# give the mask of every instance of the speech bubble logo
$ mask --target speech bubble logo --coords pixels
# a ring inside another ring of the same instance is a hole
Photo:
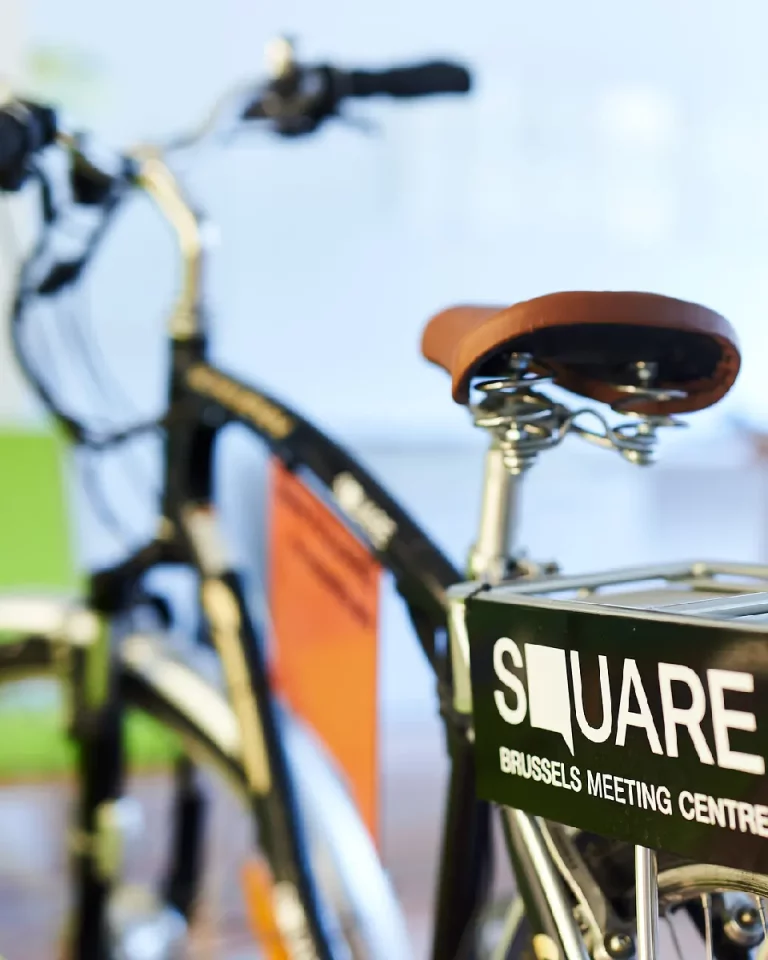
[[[525,643],[525,654],[528,691],[529,721],[533,727],[560,734],[573,755],[574,749],[566,658],[564,650],[543,645]]]

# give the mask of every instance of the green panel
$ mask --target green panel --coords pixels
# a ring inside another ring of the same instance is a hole
[[[0,436],[0,590],[59,589],[77,589],[82,582],[74,560],[68,502],[65,485],[66,442],[53,431],[34,431],[1,427]],[[55,697],[26,695],[15,698],[0,697],[0,779],[38,778],[66,774],[72,769],[73,749],[63,733],[62,713]],[[156,769],[165,765],[178,753],[179,745],[174,735],[144,714],[130,713],[127,719],[126,737],[130,769]]]
[[[31,708],[22,706],[0,710],[0,780],[55,777],[71,771],[74,754],[73,747],[63,734],[61,710],[56,706]],[[130,713],[127,719],[126,736],[130,771],[156,769],[165,766],[179,753],[179,743],[173,734],[144,714]]]
[[[0,547],[0,589],[29,588],[44,588],[65,589],[77,586],[78,580],[73,554],[67,501],[64,482],[65,444],[54,432],[35,432],[1,428],[0,433]]]

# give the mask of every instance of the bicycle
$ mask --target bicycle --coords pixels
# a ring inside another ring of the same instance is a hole
[[[768,581],[768,567],[697,566],[569,579],[523,558],[513,542],[518,480],[538,455],[573,432],[638,464],[649,463],[659,429],[674,424],[672,415],[706,407],[727,393],[738,372],[738,347],[727,321],[703,307],[649,294],[557,294],[511,308],[461,308],[440,313],[427,327],[422,346],[425,357],[452,373],[454,400],[471,406],[475,424],[491,433],[478,535],[469,560],[469,584],[408,515],[355,460],[290,406],[219,371],[206,360],[199,284],[204,252],[198,217],[157,150],[122,157],[109,171],[92,160],[78,139],[59,133],[53,110],[29,103],[0,112],[0,186],[19,190],[35,155],[56,142],[68,149],[74,198],[99,212],[99,225],[82,255],[37,272],[42,244],[23,269],[13,319],[19,356],[29,379],[75,443],[104,451],[157,425],[143,424],[110,436],[96,436],[59,404],[26,356],[18,333],[31,298],[52,295],[79,279],[119,202],[133,185],[148,191],[177,233],[184,267],[181,294],[170,324],[172,363],[169,412],[165,418],[166,470],[159,535],[119,566],[93,574],[88,608],[70,616],[59,607],[0,608],[0,623],[20,633],[34,613],[33,636],[0,647],[0,680],[21,668],[51,671],[65,649],[76,710],[72,730],[80,749],[82,802],[75,862],[79,905],[73,950],[77,959],[108,958],[115,947],[107,910],[120,871],[116,805],[121,795],[120,730],[125,704],[143,706],[187,737],[191,757],[223,766],[252,808],[269,874],[264,887],[269,929],[262,945],[276,957],[407,957],[403,922],[370,839],[318,745],[290,718],[272,694],[264,649],[240,583],[219,547],[210,474],[216,436],[227,423],[239,422],[255,432],[287,470],[308,472],[382,566],[391,571],[434,675],[451,760],[432,948],[433,960],[623,957],[656,955],[651,901],[659,891],[663,910],[682,905],[718,957],[745,956],[764,937],[757,911],[719,895],[724,882],[743,891],[750,876],[660,856],[658,883],[650,854],[641,856],[637,919],[632,909],[634,837],[606,838],[588,828],[575,831],[505,805],[490,777],[488,708],[473,712],[487,685],[487,611],[521,604],[535,609],[549,602],[527,596],[666,575],[689,597],[698,592],[760,591]],[[316,132],[347,97],[462,92],[468,88],[467,72],[447,64],[377,74],[300,66],[282,45],[275,77],[256,95],[252,89],[228,102],[231,116],[260,120],[285,137]],[[140,580],[159,563],[191,564],[201,579],[201,607],[228,686],[226,698],[170,655],[167,641],[131,631],[131,615],[145,603]],[[200,799],[189,757],[179,765],[174,856],[161,900],[176,926],[158,949],[167,951],[192,913],[199,870]],[[491,871],[491,810],[498,801],[521,897],[506,910],[503,934],[486,944]],[[512,646],[498,654],[501,701],[519,724],[528,696]],[[573,411],[541,392],[545,379],[634,418],[613,426],[592,408]],[[54,220],[49,193],[43,188],[44,223]],[[555,722],[539,711],[537,731],[551,731]],[[702,909],[698,895],[713,892],[714,910]],[[597,416],[602,430],[583,426],[586,415]],[[474,792],[477,761],[482,795]],[[766,892],[756,877],[753,892]]]
[[[280,933],[295,955],[331,957],[343,950],[339,928],[321,912],[295,796],[297,785],[310,832],[313,864],[330,848],[336,905],[346,897],[359,943],[356,956],[406,956],[404,925],[368,837],[311,739],[271,700],[264,653],[235,573],[217,567],[215,516],[209,507],[214,435],[228,422],[239,418],[288,458],[297,452],[282,445],[290,433],[304,450],[304,457],[328,482],[343,472],[363,476],[344,452],[268,395],[247,389],[206,364],[199,282],[204,250],[198,220],[159,152],[149,151],[96,164],[79,138],[58,131],[54,110],[28,102],[4,108],[0,166],[5,190],[18,190],[30,174],[29,161],[48,146],[62,146],[70,156],[70,185],[77,203],[96,212],[99,220],[82,252],[70,261],[47,260],[47,240],[56,219],[51,187],[40,168],[44,236],[22,270],[12,324],[17,355],[33,386],[75,444],[103,452],[155,428],[143,423],[117,434],[97,436],[63,408],[25,351],[21,333],[28,306],[35,297],[51,297],[79,279],[131,186],[147,191],[178,234],[184,269],[180,296],[170,322],[173,363],[170,408],[165,420],[167,481],[158,539],[114,569],[97,572],[91,579],[90,613],[74,617],[82,632],[73,635],[67,613],[57,605],[6,600],[6,630],[23,630],[25,616],[54,624],[35,638],[2,645],[2,678],[53,669],[65,649],[72,664],[73,735],[82,754],[75,876],[79,899],[72,950],[76,957],[107,957],[115,946],[106,911],[117,872],[114,849],[107,869],[95,852],[117,846],[121,773],[117,762],[123,704],[140,707],[194,740],[193,754],[223,767],[252,806],[271,874],[269,883],[287,928]],[[470,79],[463,68],[441,63],[378,72],[344,71],[325,66],[306,69],[292,62],[288,46],[278,43],[270,82],[225,96],[201,131],[174,141],[170,149],[193,146],[234,121],[262,122],[282,137],[306,136],[335,114],[344,100],[379,95],[405,97],[467,91]],[[110,643],[107,622],[119,629],[138,601],[147,604],[139,589],[142,577],[156,565],[190,562],[201,571],[203,606],[213,644],[221,654],[233,704],[246,717],[244,737],[216,691],[205,687],[195,673],[173,658],[173,649],[137,632],[113,644],[120,675],[107,668]],[[184,760],[177,771],[175,846],[161,898],[156,934],[161,947],[177,940],[194,905],[199,870],[203,801],[190,764]],[[435,573],[425,572],[415,582],[414,607],[436,608],[437,583],[457,581],[458,573],[436,552]],[[416,565],[398,538],[392,549],[404,574]],[[85,684],[95,672],[100,696],[94,705]],[[371,902],[358,896],[361,882]],[[349,874],[352,849],[356,876]],[[418,529],[411,525],[416,548]]]

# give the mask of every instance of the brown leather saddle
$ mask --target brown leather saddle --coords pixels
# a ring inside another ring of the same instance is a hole
[[[654,294],[629,292],[567,292],[543,296],[508,307],[458,306],[439,313],[429,321],[422,336],[423,357],[450,373],[454,401],[466,405],[472,378],[503,376],[509,372],[511,353],[530,353],[534,370],[552,375],[555,383],[579,395],[612,405],[626,402],[627,394],[619,388],[638,382],[632,379],[632,367],[639,362],[655,363],[656,375],[653,387],[686,393],[682,396],[633,402],[634,411],[650,414],[675,414],[703,409],[719,401],[734,384],[741,362],[736,334],[727,320],[716,312],[696,304]]]

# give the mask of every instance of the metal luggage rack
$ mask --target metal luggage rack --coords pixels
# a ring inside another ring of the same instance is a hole
[[[608,613],[609,609],[637,614],[646,621],[656,614],[730,624],[729,628],[741,625],[752,631],[768,633],[768,565],[697,560],[615,569],[591,574],[535,576],[479,586],[476,581],[458,584],[449,589],[449,639],[454,678],[453,706],[460,713],[471,715],[473,701],[470,673],[470,630],[467,620],[468,604],[529,606],[523,598],[530,598],[530,606],[542,610],[554,608]]]
[[[624,568],[589,574],[548,576],[514,582],[503,582],[491,588],[484,598],[499,600],[526,595],[561,601],[579,602],[720,619],[747,618],[751,621],[764,619],[768,622],[768,565],[704,561],[694,561]]]
[[[636,846],[636,862],[655,891],[655,849],[692,861],[768,877],[768,826],[757,819],[768,814],[768,565],[696,561],[632,567],[584,575],[533,577],[482,588],[468,583],[451,590],[449,633],[454,679],[454,710],[467,718],[468,736],[474,744],[477,796],[527,818],[553,821]],[[664,802],[627,799],[622,785],[631,783],[639,790],[658,790]],[[744,822],[724,816],[726,805],[743,803]],[[651,914],[641,934],[648,943],[656,920]],[[681,718],[689,734],[678,737]]]

